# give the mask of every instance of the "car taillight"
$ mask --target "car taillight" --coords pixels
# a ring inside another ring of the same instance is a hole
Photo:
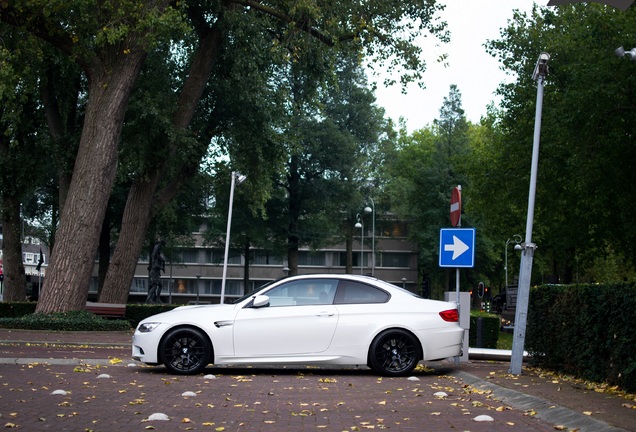
[[[439,313],[439,314],[444,321],[451,322],[457,322],[459,321],[459,317],[458,310],[456,309],[449,309],[451,310],[446,310]]]

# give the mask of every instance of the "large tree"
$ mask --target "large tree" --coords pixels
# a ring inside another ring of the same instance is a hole
[[[308,1],[291,5],[284,1],[264,3],[248,0],[201,3],[191,1],[173,4],[169,1],[135,2],[124,0],[111,2],[87,1],[14,0],[0,3],[0,19],[20,31],[27,31],[48,42],[66,54],[81,67],[86,76],[88,101],[85,107],[85,118],[68,194],[62,213],[45,285],[37,309],[40,313],[81,309],[85,301],[99,237],[116,171],[118,146],[128,101],[149,49],[170,38],[178,44],[187,36],[186,23],[198,37],[192,61],[192,70],[203,74],[184,81],[174,113],[174,125],[178,131],[186,129],[199,100],[217,51],[223,44],[224,26],[229,25],[223,16],[234,12],[248,19],[264,19],[262,29],[273,35],[272,42],[283,42],[292,60],[312,41],[328,46],[337,46],[345,42],[364,49],[380,60],[390,60],[391,67],[403,62],[414,73],[410,76],[420,77],[424,64],[420,51],[412,43],[417,32],[428,31],[445,39],[444,26],[433,18],[439,8],[433,0],[349,2],[342,2],[326,5]],[[140,249],[139,242],[133,238],[147,227],[152,200],[162,174],[162,166],[158,165],[134,185],[124,217],[130,220],[128,228],[121,226],[131,250]],[[137,256],[125,256],[118,265],[125,266],[124,261],[137,260]],[[192,165],[183,165],[186,174],[193,169]],[[131,275],[128,270],[122,269],[120,273]]]
[[[632,11],[623,12],[593,4],[555,8],[537,8],[529,15],[517,13],[502,34],[501,39],[488,43],[489,51],[500,58],[503,66],[517,80],[501,86],[502,106],[496,126],[502,135],[487,152],[493,157],[481,172],[480,187],[492,200],[484,204],[501,211],[490,220],[500,220],[503,215],[509,215],[511,223],[517,221],[521,212],[525,221],[536,102],[536,82],[532,80],[532,73],[541,50],[550,53],[549,71],[544,91],[540,154],[533,239],[539,245],[535,263],[540,269],[536,276],[551,275],[553,280],[566,283],[587,279],[586,272],[600,256],[615,255],[626,264],[634,262],[636,231],[630,228],[635,199],[632,189],[624,186],[634,183],[636,151],[633,140],[636,114],[633,96],[636,80],[633,63],[614,55],[614,49],[635,39],[636,14]]]
[[[464,163],[469,153],[469,126],[462,107],[461,94],[456,85],[451,85],[440,109],[440,115],[430,127],[415,131],[409,136],[404,136],[396,158],[388,164],[387,169],[391,179],[388,186],[392,200],[392,209],[402,219],[410,222],[409,236],[418,244],[420,252],[419,263],[422,278],[436,277],[432,287],[440,291],[443,285],[448,289],[449,278],[442,282],[443,273],[438,270],[437,261],[438,252],[435,246],[439,240],[439,228],[449,225],[448,206],[452,189],[458,185],[467,186],[467,178]]]
[[[44,112],[38,101],[38,72],[41,67],[42,53],[34,39],[26,33],[13,33],[8,31],[7,26],[0,25],[0,99],[0,176],[0,220],[3,236],[3,269],[5,277],[3,284],[5,301],[24,301],[26,297],[26,277],[23,263],[22,246],[25,234],[32,235],[28,224],[26,234],[23,219],[26,209],[26,202],[36,195],[37,188],[45,183],[50,165],[45,155],[51,151],[46,142],[46,131],[43,127]]]

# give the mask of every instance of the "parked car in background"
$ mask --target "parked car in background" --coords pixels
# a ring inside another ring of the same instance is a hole
[[[387,376],[398,376],[410,373],[421,360],[432,361],[460,355],[464,331],[459,326],[457,304],[425,299],[396,286],[369,276],[324,274],[295,276],[277,281],[239,299],[234,304],[185,306],[147,318],[140,322],[133,336],[132,355],[134,359],[153,365],[163,364],[173,374],[199,374],[208,364],[310,364],[367,365],[379,374]]]

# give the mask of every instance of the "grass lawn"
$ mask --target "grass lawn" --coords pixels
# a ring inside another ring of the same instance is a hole
[[[497,343],[497,349],[507,350],[511,350],[512,348],[513,337],[513,333],[507,332],[500,332],[499,335]]]

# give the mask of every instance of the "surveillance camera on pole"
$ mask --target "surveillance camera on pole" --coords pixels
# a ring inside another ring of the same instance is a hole
[[[510,373],[516,375],[521,374],[524,349],[531,274],[534,253],[536,246],[532,241],[536,188],[538,168],[540,135],[542,113],[544,81],[548,73],[548,66],[549,54],[542,52],[539,57],[533,75],[533,80],[537,81],[537,95],[531,169],[525,239],[522,245],[523,250],[520,268],[517,300],[515,316],[515,329],[511,357]]]
[[[625,56],[629,57],[631,61],[636,61],[636,48],[632,48],[631,50],[627,51],[626,52],[622,45],[614,51],[617,57],[625,57]]]

